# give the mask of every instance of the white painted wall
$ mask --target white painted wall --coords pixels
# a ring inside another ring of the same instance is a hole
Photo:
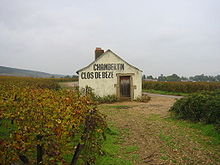
[[[78,72],[79,76],[79,89],[84,88],[87,86],[88,86],[94,89],[95,94],[96,94],[100,96],[112,95],[116,95],[116,88],[113,84],[117,84],[117,78],[116,74],[119,73],[134,73],[133,78],[133,85],[136,85],[136,89],[134,89],[134,99],[142,95],[142,71],[139,70],[133,67],[132,67],[116,56],[115,55],[114,53],[110,51],[106,51],[104,54],[88,67]],[[117,70],[107,71],[109,72],[113,72],[113,78],[105,79],[107,78],[95,79],[96,78],[90,79],[82,79],[81,76],[82,72],[106,72],[104,71],[94,71],[93,69],[93,65],[96,64],[108,64],[110,63],[114,63],[118,64],[119,63],[123,63],[124,65],[124,70],[119,71]]]

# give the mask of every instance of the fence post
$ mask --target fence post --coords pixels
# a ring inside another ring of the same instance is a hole
[[[42,165],[43,163],[43,146],[38,144],[37,147],[37,165],[41,165],[40,164]],[[37,139],[38,141],[42,140],[43,136],[41,135],[37,135]]]
[[[86,117],[85,122],[85,127],[83,133],[81,137],[81,140],[85,143],[88,139],[89,132],[90,130],[89,131],[90,127],[90,123],[92,119],[92,115],[94,112],[93,108],[92,111],[91,109]],[[77,163],[77,161],[81,151],[83,150],[84,146],[84,144],[80,144],[80,143],[78,144],[73,157],[70,165],[76,165]],[[88,161],[87,164],[89,164]]]

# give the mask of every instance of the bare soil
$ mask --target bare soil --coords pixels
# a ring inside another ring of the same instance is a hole
[[[216,165],[220,164],[219,160],[220,154],[220,146],[208,147],[199,142],[202,141],[209,141],[210,139],[200,134],[199,131],[192,128],[187,128],[178,126],[175,122],[166,119],[169,115],[168,110],[173,104],[176,100],[176,98],[153,95],[152,94],[151,99],[148,103],[132,102],[120,102],[112,104],[108,104],[100,105],[99,109],[100,109],[102,113],[106,114],[108,123],[114,126],[120,131],[120,135],[125,139],[120,143],[122,156],[123,158],[124,147],[127,146],[136,146],[137,150],[133,151],[133,153],[139,155],[139,158],[131,160],[130,158],[124,158],[125,159],[129,159],[136,165],[144,165],[148,164],[151,165],[174,164],[184,164],[188,165],[189,164],[198,165],[202,164],[207,165]]]

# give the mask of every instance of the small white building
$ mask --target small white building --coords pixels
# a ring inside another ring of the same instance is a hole
[[[142,95],[142,71],[135,67],[129,64],[114,53],[110,50],[105,51],[100,48],[96,48],[95,53],[95,59],[92,63],[85,67],[77,71],[77,73],[79,76],[79,89],[84,88],[88,86],[94,89],[95,94],[100,96],[115,95],[121,99],[127,98],[131,100],[135,99]]]

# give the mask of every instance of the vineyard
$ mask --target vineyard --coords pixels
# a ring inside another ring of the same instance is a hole
[[[143,84],[143,90],[147,90],[151,89],[155,90],[171,92],[189,93],[192,93],[202,91],[212,91],[218,89],[220,89],[220,83],[218,82],[158,82],[148,81],[144,81]]]
[[[101,145],[105,138],[104,133],[106,126],[105,118],[97,109],[96,105],[89,96],[84,93],[74,92],[73,91],[60,89],[56,79],[23,78],[11,77],[0,77],[0,163],[5,164],[71,164],[71,165],[84,163],[89,164],[95,163],[96,157],[101,154]]]
[[[76,165],[87,164],[144,164],[148,163],[155,164],[193,164],[215,164],[219,163],[219,148],[220,140],[219,133],[215,132],[219,130],[219,109],[220,105],[219,91],[211,91],[220,88],[218,83],[148,82],[143,83],[144,90],[148,88],[159,90],[164,90],[190,93],[202,90],[208,90],[208,92],[203,92],[190,95],[176,101],[174,98],[154,96],[147,103],[141,102],[118,102],[111,104],[105,104],[97,105],[97,102],[107,102],[111,103],[117,101],[115,97],[111,96],[100,98],[91,93],[92,89],[87,88],[79,92],[68,89],[67,90],[60,87],[58,82],[63,82],[74,81],[73,79],[33,78],[9,77],[0,77],[0,165],[15,164],[43,164],[47,165],[60,164]],[[173,118],[164,118],[168,113],[169,108]],[[193,128],[191,127],[196,127],[201,130],[204,129],[204,134]],[[188,120],[196,122],[193,126]],[[209,145],[208,151],[203,148]],[[175,119],[188,119],[185,121]]]

